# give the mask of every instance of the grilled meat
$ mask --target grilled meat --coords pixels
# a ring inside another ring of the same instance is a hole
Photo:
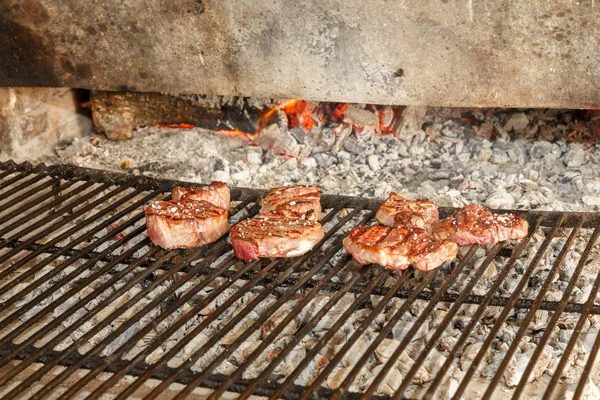
[[[203,200],[228,210],[230,209],[230,189],[226,183],[216,181],[207,186],[187,188],[185,187],[176,187],[173,189],[172,196],[173,201],[188,200],[192,200],[196,201]]]
[[[433,227],[433,235],[438,239],[450,240],[460,245],[478,244],[484,245],[512,239],[522,239],[528,234],[528,225],[527,221],[513,214],[494,214],[484,206],[472,204],[454,212],[451,217],[437,222]]]
[[[392,192],[388,198],[379,208],[376,214],[376,218],[381,224],[392,227],[414,227],[429,230],[432,224],[439,220],[439,215],[437,206],[431,201],[419,199],[417,200],[408,200],[397,194]]]
[[[320,195],[320,190],[318,187],[302,185],[296,185],[294,186],[281,187],[271,189],[261,202],[261,213],[276,212],[285,209],[303,214],[310,211],[314,211],[314,218],[319,221],[321,212]]]
[[[420,270],[428,271],[437,268],[446,261],[454,260],[458,252],[458,247],[454,242],[436,240],[433,236],[423,229],[402,227],[395,228],[378,225],[376,226],[360,226],[356,228],[344,239],[343,244],[346,249],[359,263],[364,264],[374,263],[393,270],[402,270],[411,265]]]
[[[157,201],[148,206],[145,211],[148,234],[153,243],[166,249],[195,247],[202,246],[215,241],[229,231],[228,214],[225,209],[204,201],[183,201],[179,202],[171,201]]]
[[[324,236],[323,228],[318,222],[310,221],[301,214],[292,214],[288,212],[288,216],[277,212],[261,213],[258,217],[244,220],[232,227],[230,234],[231,242],[236,256],[243,260],[255,260],[259,258],[292,257],[304,254],[312,249]]]

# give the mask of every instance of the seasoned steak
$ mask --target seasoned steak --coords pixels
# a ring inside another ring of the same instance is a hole
[[[285,209],[303,214],[313,210],[315,219],[319,221],[321,212],[320,195],[320,190],[318,187],[302,185],[297,185],[293,186],[281,187],[271,189],[261,202],[261,213],[276,212]]]
[[[388,198],[379,208],[376,214],[376,218],[381,224],[392,227],[414,227],[429,230],[432,224],[439,220],[439,215],[437,206],[431,201],[419,199],[417,200],[408,200],[397,194],[392,192]]]
[[[216,181],[207,186],[190,188],[180,187],[176,187],[173,189],[172,196],[173,201],[188,200],[195,200],[193,201],[203,200],[228,210],[230,209],[230,189],[226,183]]]
[[[458,247],[454,242],[436,240],[433,236],[423,229],[402,227],[395,228],[378,225],[376,226],[360,226],[356,228],[344,239],[343,244],[347,251],[361,264],[367,264],[374,263],[393,270],[402,270],[411,265],[420,270],[428,271],[436,268],[447,261],[453,260],[458,252]]]
[[[450,240],[460,245],[478,244],[485,245],[512,239],[522,239],[528,234],[528,222],[525,220],[513,214],[493,214],[489,209],[480,205],[472,204],[454,212],[449,218],[442,220],[433,225],[433,235],[439,239]]]
[[[202,246],[215,241],[229,231],[228,214],[225,209],[204,201],[184,201],[179,202],[171,201],[157,201],[148,206],[145,211],[147,232],[153,243],[166,249],[195,247]]]
[[[287,215],[273,212],[271,213],[262,213],[257,217],[244,220],[232,227],[230,234],[231,242],[236,256],[243,260],[256,260],[260,258],[293,257],[305,254],[324,238],[324,232],[322,226],[317,222],[311,221],[305,218],[301,214]]]

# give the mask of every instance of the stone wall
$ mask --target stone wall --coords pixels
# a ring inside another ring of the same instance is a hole
[[[80,112],[80,106],[79,101],[74,90],[62,88],[0,88],[0,160],[11,158],[19,160],[35,159],[50,152],[56,144],[63,141],[67,142],[91,131],[91,119]]]
[[[387,1],[339,0],[304,1],[290,0],[131,0],[99,2],[79,0],[4,0],[0,8],[0,85],[81,87],[90,89],[228,95],[367,103],[442,106],[594,108],[600,107],[600,94],[595,85],[600,69],[598,24],[600,8],[594,1],[548,0],[409,0]]]

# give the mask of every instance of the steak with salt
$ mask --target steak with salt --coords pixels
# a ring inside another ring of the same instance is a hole
[[[360,226],[356,228],[344,239],[343,244],[346,249],[353,257],[357,261],[362,264],[377,264],[392,270],[402,270],[411,265],[420,270],[427,271],[437,268],[445,262],[454,259],[458,252],[458,247],[454,242],[437,240],[425,230],[420,228],[395,227],[395,228],[378,225],[376,226]]]
[[[320,189],[314,186],[298,185],[293,186],[281,187],[271,189],[261,202],[260,213],[276,212],[286,210],[302,214],[312,211],[316,220],[320,219],[321,210],[320,197]]]
[[[145,210],[146,224],[148,234],[153,243],[165,249],[199,247],[214,242],[229,230],[228,214],[225,209],[205,201],[187,201],[157,201],[149,205]]]
[[[513,214],[495,214],[485,207],[480,205],[472,204],[456,211],[448,218],[437,222],[433,227],[433,234],[437,239],[446,240],[450,240],[460,245],[466,245],[475,244],[486,245],[512,239],[521,239],[527,236],[528,230],[528,222],[525,220]]]
[[[303,214],[292,214],[288,211],[285,215],[275,212],[258,214],[258,217],[244,220],[233,226],[230,232],[230,239],[236,256],[243,260],[256,260],[260,258],[294,257],[304,254],[310,250],[324,238],[324,232],[322,226],[317,222],[309,220]]]
[[[393,227],[415,227],[427,230],[430,230],[432,224],[439,220],[439,215],[437,206],[431,201],[419,199],[417,200],[408,200],[396,193],[392,192],[388,198],[379,208],[376,214],[376,218],[382,225]]]
[[[176,187],[173,189],[172,196],[173,201],[188,200],[200,201],[202,200],[213,204],[226,210],[230,210],[230,189],[226,183],[215,181],[207,186],[201,187],[192,187],[188,188],[184,187]]]

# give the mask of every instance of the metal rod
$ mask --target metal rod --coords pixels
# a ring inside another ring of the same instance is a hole
[[[429,302],[427,306],[422,312],[418,319],[413,323],[410,329],[384,365],[371,384],[363,394],[362,398],[367,398],[371,396],[394,366],[395,361],[399,358],[414,336],[422,324],[437,304],[443,293],[447,291],[454,283],[467,264],[476,252],[478,246],[472,245],[468,251],[451,273],[444,281],[441,286],[437,289],[434,296]]]
[[[600,349],[600,333],[597,335],[586,363],[581,374],[580,379],[572,399],[580,399],[587,384],[590,379],[590,373],[594,368],[596,361],[596,359]]]
[[[396,324],[408,310],[410,306],[422,291],[426,288],[430,281],[435,276],[437,269],[427,273],[423,280],[415,287],[412,294],[402,305],[382,328],[379,333],[352,369],[338,388],[336,389],[331,398],[332,400],[340,398],[352,383],[354,379],[380,344],[390,333]]]
[[[516,388],[513,396],[514,400],[519,398],[530,375],[553,331],[557,323],[559,318],[562,314],[565,306],[581,274],[596,241],[600,233],[600,228],[597,228],[592,234],[574,272],[571,277],[567,287],[564,292],[561,300],[558,306],[544,330],[544,334],[540,339],[528,364],[523,373],[523,375]],[[583,325],[583,319],[585,314],[582,314],[577,324],[581,323],[579,330],[575,329],[569,342],[575,342]],[[567,359],[572,348],[564,351],[559,367],[563,359]],[[561,371],[553,376],[559,376],[562,371],[562,366]],[[551,380],[549,387],[553,384]]]
[[[75,348],[78,343],[84,343],[111,322],[117,318],[131,306],[161,283],[167,279],[185,266],[186,258],[166,273],[156,280],[143,291],[139,293],[128,301],[120,310],[112,313],[79,339],[69,346]],[[87,321],[113,301],[118,298],[128,290],[158,268],[172,256],[173,252],[170,252],[162,262],[160,260],[153,264],[134,280],[129,282],[117,291],[97,305],[84,316],[83,319],[78,321],[80,323]],[[119,279],[124,276],[138,264],[142,262],[138,259],[133,265],[120,272],[100,287],[95,290],[100,294]],[[125,331],[124,326],[130,327],[124,324],[95,347],[98,353],[104,346],[112,342],[113,338],[117,338],[122,331]],[[66,329],[46,345],[50,348],[59,343],[70,333]],[[94,294],[90,294],[69,309],[73,311],[78,309],[78,303],[86,304],[89,300],[86,298]],[[159,296],[153,300],[153,302],[146,306],[144,310],[152,305],[151,309],[163,299]],[[204,249],[192,253],[187,259],[192,259]],[[52,365],[58,364],[63,357],[59,357],[52,361]],[[220,251],[218,246],[213,246],[212,251],[217,254]],[[89,352],[79,360],[84,361],[91,353]],[[194,269],[201,269],[204,265],[200,263]],[[54,380],[62,379],[61,375]],[[218,243],[223,244],[223,238]],[[62,354],[66,356],[67,350]],[[43,367],[47,369],[48,363]],[[158,251],[155,247],[153,252]],[[194,273],[193,269],[190,273]],[[180,284],[184,284],[183,280]]]
[[[359,307],[364,304],[374,287],[383,284],[390,274],[389,270],[385,270],[369,283],[364,290],[355,300],[326,332],[306,355],[302,362],[293,370],[279,386],[275,392],[270,397],[270,399],[277,399],[282,397],[288,386],[292,384],[298,375],[307,367],[317,354],[334,335],[354,312]],[[248,390],[247,389],[240,397],[246,399]],[[396,284],[400,281],[399,279]]]
[[[211,371],[219,365],[224,359],[228,355],[236,348],[254,331],[270,316],[269,309],[275,311],[301,287],[307,283],[311,277],[321,269],[332,256],[336,254],[341,247],[341,241],[337,243],[313,268],[292,286],[286,290],[284,294],[259,318],[241,335],[237,339],[227,350],[222,353],[197,377],[184,388],[175,398],[181,398],[190,392],[206,377],[207,373]],[[276,339],[278,333],[284,329],[287,325],[303,307],[303,304],[307,304],[329,280],[336,271],[336,267],[323,276],[319,281],[310,291],[304,294],[303,301],[299,302],[284,320],[279,323],[272,331],[251,354],[247,359],[251,360],[260,355],[264,349]],[[331,229],[330,232],[335,232],[361,210],[355,209],[354,214],[348,215],[337,224],[338,229]],[[373,217],[373,213],[369,213],[360,223],[365,223]],[[234,376],[242,373],[244,369],[238,368]],[[246,366],[250,366],[250,362],[245,362]],[[210,397],[215,397],[215,393]]]
[[[245,330],[231,345],[214,360],[195,378],[189,383],[176,395],[174,399],[183,399],[199,384],[204,380],[211,371],[219,365],[237,348],[249,337],[251,333],[257,330],[284,304],[292,297],[301,286],[314,276],[325,264],[328,257],[325,257],[304,275],[303,279],[293,286],[286,289],[283,295],[258,317],[250,327]],[[259,346],[263,350],[255,349],[253,353],[257,358],[267,346],[273,343],[277,336],[297,314],[303,307],[295,306],[296,312],[293,309],[284,320],[280,322],[262,342]],[[304,301],[299,302],[300,306],[306,304],[310,301],[311,294],[315,295],[318,293],[314,290],[304,295]],[[320,281],[324,283],[326,279],[324,276]],[[325,274],[330,278],[334,274]],[[223,332],[229,331],[224,328]],[[206,347],[210,348],[207,343]],[[232,324],[232,327],[236,326]],[[212,397],[214,398],[214,392]]]
[[[82,215],[86,212],[101,204],[108,199],[125,190],[123,187],[116,187],[113,191],[92,203],[74,213],[68,217],[65,216],[59,221],[35,235],[26,241],[22,246],[26,244],[30,244],[46,236],[50,233],[63,227],[66,219],[72,220]],[[72,207],[66,207],[58,211],[53,213],[41,221],[36,221],[37,229],[41,228],[46,221],[56,219],[50,217],[59,216]],[[0,264],[5,262],[11,257],[19,253],[24,248],[20,247],[16,247],[4,255],[0,256]],[[25,226],[25,227],[9,238],[5,241],[10,241],[31,233],[29,227]],[[82,197],[79,201],[86,201],[90,198],[98,194],[105,189],[99,187]],[[7,227],[7,231],[11,227],[17,223]],[[21,221],[20,225],[26,221]],[[79,224],[75,227],[79,228]]]
[[[85,219],[66,231],[46,242],[40,247],[15,263],[9,268],[3,271],[0,275],[0,280],[6,278],[6,275],[16,271],[19,267],[32,260],[46,249],[76,233],[84,227],[102,218],[122,205],[141,193],[142,189],[138,189],[126,195],[102,210]],[[114,216],[109,219],[110,222],[105,221],[91,230],[80,236],[69,245],[63,248],[66,249],[72,248],[79,244],[77,240],[82,241],[92,236],[99,231],[125,215],[131,212],[141,204],[139,201],[134,206],[130,206],[122,216],[119,212],[118,217]],[[13,249],[17,253],[21,251],[23,246],[33,243],[37,240],[47,235],[48,230],[45,230],[29,239],[21,245]],[[86,207],[73,214],[73,219],[97,206],[101,199],[90,204]],[[144,197],[146,201],[157,196],[160,191],[156,191]],[[56,254],[50,257],[59,257]],[[49,230],[55,230],[50,227]],[[61,229],[58,225],[56,228]]]
[[[45,326],[40,330],[35,333],[24,342],[13,348],[0,359],[0,365],[5,365],[29,344],[34,342],[41,338],[46,334],[56,328],[70,316],[79,308],[71,307],[56,320]],[[12,371],[5,373],[0,379],[0,385],[5,384],[17,374],[29,365],[34,362],[39,355],[43,352],[44,348],[39,348],[25,360],[13,367]],[[113,278],[96,290],[101,293],[109,287],[122,276],[136,268],[139,263],[158,252],[157,248],[145,254],[124,270],[115,275]],[[80,319],[76,322],[83,323],[90,319],[110,303],[105,304],[101,302]],[[43,347],[51,348],[60,343],[70,333],[68,329],[65,329]],[[12,331],[7,337],[2,338],[2,344],[9,343],[23,331],[28,328],[22,329],[19,326],[19,332]],[[96,296],[92,293],[79,300],[78,304],[84,305]],[[50,369],[53,363],[48,363],[35,373],[40,373],[46,368]],[[110,265],[111,268],[118,264],[118,260]],[[130,252],[138,251],[135,246]],[[141,243],[140,248],[147,244]],[[66,351],[62,354],[66,357]],[[71,324],[75,327],[78,325]]]
[[[4,213],[9,210],[16,205],[21,203],[30,197],[38,194],[42,192],[48,188],[56,185],[59,181],[55,178],[51,178],[37,186],[7,202],[0,206],[0,210],[1,208]],[[64,184],[67,188],[76,182],[70,181]],[[39,204],[41,202],[40,199],[42,197],[35,197],[35,203]],[[20,213],[12,213],[9,215],[15,216]],[[52,194],[52,191],[50,191],[45,194]],[[23,208],[26,210],[29,208]]]
[[[294,307],[283,321],[281,321],[261,343],[232,374],[229,375],[222,385],[215,389],[206,400],[218,399],[246,370],[278,336],[283,330],[315,297],[319,292],[322,285],[318,284],[303,296],[303,300]],[[313,318],[298,332],[294,335],[295,343],[305,336],[316,324],[333,306],[340,298],[347,294],[352,284],[365,275],[367,270],[366,268],[362,268],[362,274],[358,272],[356,267],[361,265],[354,263],[350,268],[352,275],[341,290],[333,294],[322,308],[317,313],[318,319]],[[338,261],[335,267],[320,279],[319,283],[325,283],[348,265],[348,257],[344,257]],[[192,382],[186,386],[191,387],[201,382]],[[181,397],[184,392],[180,392],[177,396]],[[291,348],[291,343],[287,345]],[[260,382],[258,379],[254,382]]]
[[[485,310],[488,306],[491,299],[511,270],[524,249],[530,241],[534,233],[540,226],[542,220],[541,216],[536,222],[535,226],[531,229],[528,235],[518,245],[490,288],[487,294],[469,321],[467,325],[462,331],[458,341],[456,342],[447,356],[445,362],[435,376],[433,380],[430,384],[423,398],[426,399],[431,399],[440,384],[441,384],[446,372],[449,371],[458,354],[463,348],[470,334],[479,321]]]
[[[520,280],[502,311],[496,322],[488,334],[481,348],[471,363],[457,389],[455,393],[452,397],[453,400],[457,400],[461,399],[467,386],[470,382],[480,363],[483,359],[490,345],[495,338],[497,333],[506,319],[514,304],[517,300],[528,280],[550,243],[554,238],[564,219],[564,214],[561,214],[561,217],[547,235],[544,241],[539,248]]]
[[[577,342],[577,340],[594,304],[600,288],[600,271],[596,278],[585,305],[584,309],[579,318],[568,343],[554,372],[543,396],[543,400],[550,399],[553,392],[561,377],[570,355]],[[591,251],[592,243],[596,241],[599,228],[594,231],[595,238],[591,239],[584,253],[589,255],[588,250],[589,247]]]
[[[52,192],[47,193],[43,199],[36,198],[21,206],[16,210],[0,218],[0,224],[4,224],[6,222],[11,220],[16,217],[20,217],[19,220],[8,226],[3,227],[0,231],[0,237],[9,232],[33,219],[43,211],[41,209],[48,210],[66,200],[86,190],[95,184],[92,182],[86,182],[77,187],[48,204],[42,204],[48,199],[55,196]],[[61,188],[65,189],[73,186],[75,182],[69,181],[61,186]],[[61,216],[57,212],[48,215]],[[67,209],[63,209],[63,213],[68,211]],[[36,221],[37,224],[45,222]]]
[[[18,174],[4,182],[0,183],[0,191],[9,186],[19,181],[32,174],[30,171],[26,171]]]
[[[36,272],[79,244],[91,238],[98,232],[130,213],[158,195],[160,191],[155,191],[145,196],[130,206],[119,212],[78,237],[71,240],[69,244],[65,246],[36,265],[31,267],[28,271],[20,275],[19,279],[24,280],[31,276],[35,275]],[[71,258],[60,266],[45,274],[36,281],[29,285],[31,290],[41,283],[53,277],[73,263],[78,260],[98,246],[112,238],[117,233],[132,224],[142,219],[144,216],[143,211],[129,221],[126,225],[117,230],[108,233],[93,243],[87,246],[77,254],[77,256]],[[11,266],[10,270],[15,270],[24,265],[44,250],[40,249],[33,251],[29,257],[25,257]],[[10,285],[6,285],[0,288],[0,296],[10,290]],[[28,292],[24,291],[23,294],[14,297],[18,298]],[[60,237],[53,239],[57,242],[61,240]],[[129,201],[127,198],[122,198],[123,202]],[[44,246],[48,246],[47,242]],[[3,307],[0,307],[1,312]]]
[[[437,344],[441,336],[450,324],[454,316],[462,306],[464,299],[469,292],[473,289],[496,256],[504,243],[497,243],[490,251],[482,263],[462,291],[457,301],[450,307],[442,321],[433,334],[429,339],[412,366],[403,378],[401,384],[392,398],[395,399],[400,399],[410,383],[417,371],[423,364],[426,358],[431,351]]]
[[[270,283],[241,311],[224,326],[217,335],[211,337],[200,349],[195,351],[181,366],[165,379],[151,392],[144,398],[149,399],[153,398],[157,395],[180,375],[184,370],[192,365],[201,357],[203,348],[205,351],[211,348],[229,329],[234,328],[243,317],[261,302],[278,286],[282,283],[294,272],[305,263],[314,252],[326,243],[335,232],[361,211],[360,209],[355,209],[336,224],[336,226],[327,232],[322,240],[308,253],[299,258],[287,269],[279,274],[276,280]],[[179,341],[169,353],[177,354],[186,344],[204,329],[201,324],[193,329],[188,336]],[[318,271],[341,246],[341,239],[337,238],[336,244],[332,245],[332,253],[329,257],[325,257],[323,262],[319,264],[309,271],[302,275],[308,279]],[[325,223],[341,210],[341,206],[328,214],[321,222]],[[275,306],[269,306],[270,309]]]
[[[567,254],[571,246],[578,234],[583,224],[583,219],[577,227],[573,229],[565,245],[559,254],[542,286],[542,287],[535,300],[533,306],[528,312],[524,320],[522,321],[519,329],[505,356],[501,362],[489,385],[484,394],[483,399],[488,400],[490,399],[497,385],[500,381],[507,366],[518,347],[522,338],[525,334],[528,326],[537,311],[542,300],[550,286],[559,268]]]
[[[4,200],[7,200],[11,196],[27,187],[32,185],[41,180],[45,178],[45,176],[43,175],[34,175],[32,178],[12,188],[6,192],[0,194]],[[0,209],[5,209],[5,206],[0,201]]]

